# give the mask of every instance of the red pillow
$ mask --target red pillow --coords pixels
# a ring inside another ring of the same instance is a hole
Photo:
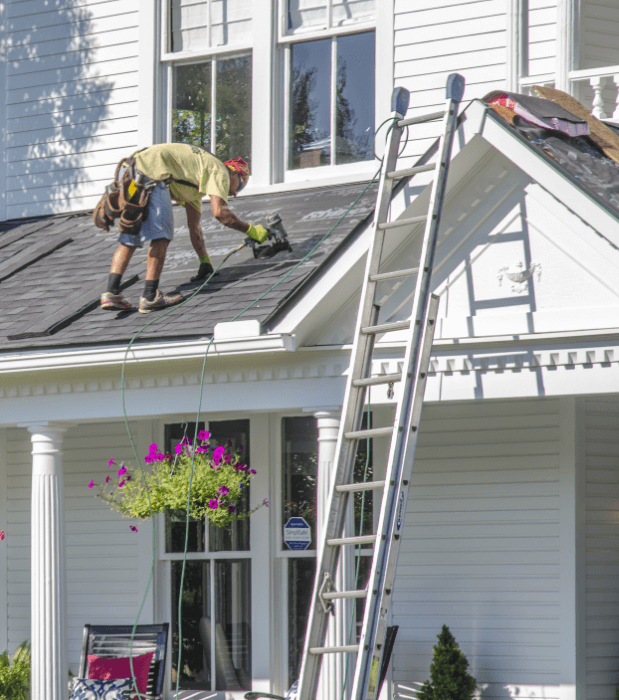
[[[107,680],[128,678],[132,678],[130,657],[112,658],[99,657],[95,655],[87,655],[89,667],[88,672],[88,679]],[[149,671],[153,656],[153,652],[138,656],[133,657],[133,670],[136,680],[139,693],[146,693],[147,689]]]

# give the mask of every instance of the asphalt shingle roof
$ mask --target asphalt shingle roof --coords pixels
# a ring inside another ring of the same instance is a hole
[[[116,247],[117,231],[105,232],[94,227],[89,213],[69,216],[58,216],[21,223],[0,223],[0,348],[6,353],[18,349],[126,342],[145,324],[164,313],[139,314],[136,309],[129,312],[101,311],[98,298],[106,288],[111,257]],[[231,208],[243,220],[260,223],[271,212],[279,211],[293,248],[293,253],[283,252],[268,260],[255,260],[250,249],[244,249],[231,257],[207,286],[188,303],[151,325],[141,337],[141,341],[211,336],[215,324],[229,320],[288,273],[342,216],[363,190],[366,185],[356,184],[241,198],[231,201]],[[248,312],[246,317],[266,321],[329,258],[354,237],[373,210],[377,185],[372,185],[332,234],[299,268]],[[190,242],[184,209],[174,206],[175,238],[168,249],[160,286],[164,292],[179,291],[187,296],[200,285],[188,283],[199,264]],[[211,215],[209,205],[204,203],[202,225],[207,247],[214,265],[244,240],[243,235],[220,225]],[[135,253],[123,280],[126,295],[136,306],[143,287],[146,247]]]

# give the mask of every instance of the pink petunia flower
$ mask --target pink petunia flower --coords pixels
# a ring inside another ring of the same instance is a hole
[[[148,464],[152,463],[154,461],[153,456],[149,454],[144,457],[144,462]]]
[[[138,531],[138,530],[137,526],[131,525],[129,526],[130,530],[137,533]]]
[[[269,498],[264,498],[263,501],[264,505],[268,507],[270,507],[270,503],[268,499]]]
[[[236,508],[237,507],[233,504],[230,504],[228,507],[228,511],[230,514],[235,512]]]
[[[229,488],[225,486],[221,486],[218,490],[218,493],[222,495],[225,495],[229,493]]]
[[[126,483],[125,480],[123,480],[118,484],[119,488],[122,488],[125,484]]]
[[[124,466],[122,466],[118,471],[117,475],[119,477],[127,473],[127,468]]]
[[[198,439],[202,441],[208,440],[210,437],[210,432],[206,430],[203,430],[198,432]]]
[[[183,443],[179,443],[175,448],[175,453],[176,455],[180,455],[182,453],[183,447]]]
[[[256,470],[252,469],[250,469],[250,473],[253,475],[255,475],[257,473]]]
[[[149,454],[153,454],[158,452],[158,446],[156,443],[152,443],[149,447]]]
[[[227,445],[231,447],[233,444],[231,439],[228,439],[227,444]]]
[[[171,461],[172,459],[172,458],[171,454],[166,454],[165,457],[166,460]]]
[[[4,531],[0,531],[0,541],[4,540],[6,535]]]
[[[108,463],[108,468],[111,468],[113,466],[114,462],[114,458],[111,458]]]
[[[162,461],[165,459],[165,455],[163,453],[159,452],[155,455],[155,459],[158,461]]]
[[[105,483],[109,483],[110,479],[110,476],[108,475],[105,480]]]
[[[91,489],[94,487],[94,480],[91,480],[89,484],[88,483],[88,488]]]
[[[219,503],[217,499],[213,499],[209,501],[209,507],[212,509],[216,509],[219,507]]]

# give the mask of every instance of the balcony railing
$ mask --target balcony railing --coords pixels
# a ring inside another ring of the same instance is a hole
[[[591,104],[587,104],[587,100],[581,100],[591,111],[592,115],[600,119],[606,119],[619,122],[619,65],[598,68],[570,71],[569,78],[574,88],[588,83],[593,93]],[[604,90],[607,86],[612,87],[610,100],[608,92],[604,96]],[[608,108],[609,102],[612,103],[612,112]],[[577,94],[577,90],[573,90],[573,94]]]

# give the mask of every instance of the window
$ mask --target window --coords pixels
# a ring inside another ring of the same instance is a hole
[[[340,27],[345,27],[356,23],[373,22],[375,14],[375,0],[287,0],[287,8],[285,34],[293,34],[315,30],[329,30]]]
[[[164,49],[162,58],[168,65],[168,81],[170,93],[167,140],[195,145],[205,149],[224,161],[230,158],[241,157],[251,164],[252,6],[251,0],[168,0],[164,4]]]
[[[249,557],[249,519],[237,522],[228,528],[210,528],[206,522],[194,521],[190,523],[189,544],[183,589],[180,627],[178,616],[178,607],[185,536],[185,520],[180,513],[178,517],[167,516],[165,524],[165,550],[160,557],[169,564],[169,583],[172,630],[171,687],[175,689],[178,676],[178,658],[179,638],[182,634],[182,670],[180,678],[180,688],[188,690],[248,690],[251,686],[251,561]],[[207,426],[211,433],[210,444],[216,445],[232,439],[232,450],[241,449],[244,461],[249,462],[249,420],[232,420],[211,422]],[[193,437],[196,428],[194,424],[166,425],[165,446],[168,453],[186,435]],[[249,494],[242,507],[248,509]],[[198,430],[206,429],[204,424],[198,424]]]
[[[290,50],[290,95],[289,168],[294,169],[359,162],[373,159],[375,58],[375,32],[354,34],[293,44]]]

